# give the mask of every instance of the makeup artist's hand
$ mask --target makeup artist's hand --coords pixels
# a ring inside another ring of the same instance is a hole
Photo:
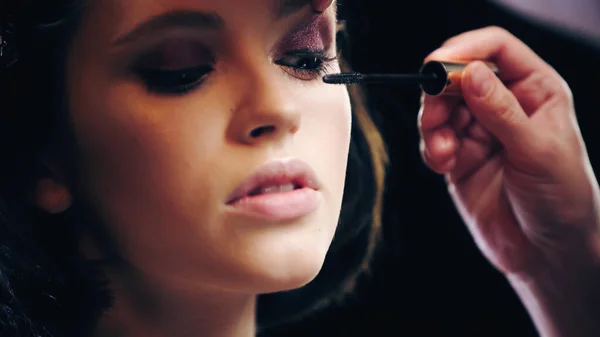
[[[455,61],[481,60],[496,63],[500,72],[501,81],[482,62],[472,62],[465,71],[461,83],[464,99],[428,96],[424,98],[419,125],[422,136],[422,151],[425,162],[436,172],[445,174],[451,195],[478,246],[491,263],[505,274],[523,301],[543,336],[598,336],[600,332],[599,317],[600,297],[599,228],[600,222],[599,191],[577,123],[570,89],[556,72],[523,43],[503,29],[492,27],[466,33],[448,40],[441,48],[430,55],[428,59]]]

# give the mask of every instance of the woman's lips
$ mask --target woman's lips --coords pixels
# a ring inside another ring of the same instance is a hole
[[[297,159],[288,158],[270,161],[261,166],[238,186],[230,196],[227,203],[236,213],[251,217],[259,218],[272,221],[281,221],[290,220],[304,216],[314,211],[318,205],[318,192],[320,185],[315,173],[308,164]]]

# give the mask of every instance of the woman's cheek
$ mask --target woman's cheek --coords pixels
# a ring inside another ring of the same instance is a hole
[[[307,109],[307,119],[303,126],[306,134],[302,138],[306,145],[302,144],[299,146],[310,149],[306,156],[313,164],[317,166],[328,183],[327,192],[331,202],[336,204],[331,207],[337,207],[338,201],[340,205],[343,192],[351,133],[352,116],[350,100],[345,87],[324,87],[318,95],[318,99],[313,99],[313,105]]]

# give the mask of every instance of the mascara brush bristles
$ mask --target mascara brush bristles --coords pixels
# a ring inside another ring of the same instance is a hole
[[[363,75],[360,73],[342,73],[340,74],[333,74],[324,76],[323,79],[324,82],[330,84],[354,84],[359,83],[363,80]]]
[[[323,78],[323,82],[330,84],[347,84],[370,83],[380,83],[403,84],[417,84],[428,81],[436,80],[437,76],[433,74],[372,74],[350,73],[342,73],[338,74],[325,75]]]

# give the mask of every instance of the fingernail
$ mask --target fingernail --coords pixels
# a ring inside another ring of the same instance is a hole
[[[491,71],[487,66],[480,62],[478,62],[473,68],[471,73],[470,86],[471,91],[477,96],[482,97],[489,93],[492,89],[494,83],[492,77],[493,73]]]

